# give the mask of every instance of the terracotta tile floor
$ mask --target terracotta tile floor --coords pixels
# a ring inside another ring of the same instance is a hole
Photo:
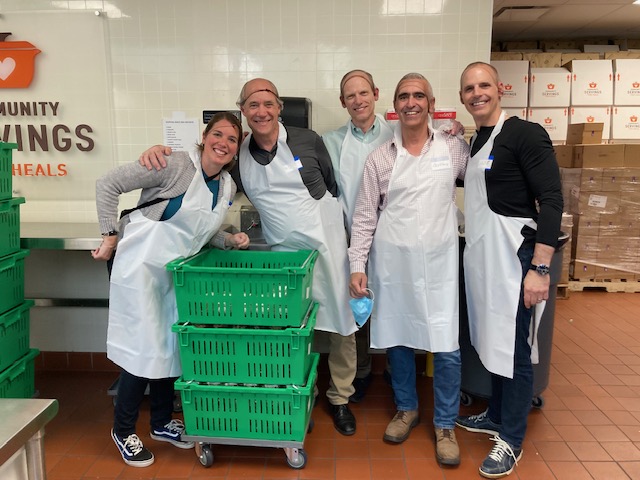
[[[148,468],[131,468],[122,462],[109,436],[112,417],[112,399],[105,393],[114,378],[113,374],[38,372],[35,384],[42,398],[59,398],[60,412],[47,428],[45,441],[48,478],[52,480],[103,479],[355,479],[480,479],[476,469],[492,445],[487,436],[457,430],[463,462],[458,469],[440,468],[435,461],[431,427],[432,409],[430,378],[420,378],[423,422],[413,431],[408,441],[398,447],[384,444],[381,438],[387,422],[393,414],[391,392],[381,376],[377,374],[366,400],[352,407],[358,419],[357,433],[352,437],[343,437],[336,432],[322,402],[313,411],[315,427],[305,440],[308,462],[303,470],[288,468],[283,449],[251,447],[214,446],[215,462],[211,468],[204,468],[193,453],[150,440],[145,427],[149,422],[146,402],[139,424],[142,441],[156,454],[156,463]],[[523,480],[640,479],[640,306],[640,294],[591,292],[571,293],[569,300],[557,300],[553,351],[548,387],[543,394],[545,406],[531,411],[523,458],[510,478]],[[476,413],[486,408],[484,401],[479,400],[461,410],[465,413]],[[320,377],[320,389],[326,386],[327,378],[324,372]]]

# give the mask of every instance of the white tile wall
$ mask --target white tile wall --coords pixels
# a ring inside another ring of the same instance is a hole
[[[176,111],[185,112],[186,116],[201,118],[201,110],[234,108],[237,95],[244,82],[259,75],[273,80],[283,96],[305,96],[313,101],[313,127],[319,134],[343,125],[347,117],[338,100],[339,79],[350,69],[361,68],[371,72],[381,90],[378,111],[382,113],[391,106],[393,90],[401,76],[411,71],[424,73],[433,85],[438,107],[457,107],[459,120],[466,125],[474,124],[458,100],[459,74],[470,61],[489,60],[492,12],[492,0],[279,0],[115,0],[109,1],[1,0],[2,13],[33,11],[99,11],[106,15],[113,104],[115,163],[133,161],[147,147],[162,141],[161,119]],[[46,214],[47,220],[70,221],[90,221],[96,217],[92,203],[84,201],[79,206],[71,201],[58,203]],[[81,48],[81,39],[69,48]]]

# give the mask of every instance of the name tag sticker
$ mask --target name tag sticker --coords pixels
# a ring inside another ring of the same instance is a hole
[[[294,165],[298,170],[302,168],[303,167],[302,162],[301,162],[299,157],[298,156],[294,156]]]
[[[493,158],[491,157],[487,158],[489,159],[480,160],[478,165],[480,169],[486,170],[490,170],[492,168]]]
[[[431,162],[431,166],[432,170],[442,170],[451,168],[451,164],[450,159],[446,158],[442,159],[435,159]]]

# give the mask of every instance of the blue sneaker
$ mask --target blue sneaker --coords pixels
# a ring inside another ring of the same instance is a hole
[[[485,433],[497,436],[499,435],[500,425],[491,421],[488,415],[488,409],[479,414],[468,416],[460,416],[455,420],[456,425],[467,430],[467,431],[479,433]]]
[[[147,449],[143,445],[143,444],[136,434],[132,434],[127,437],[120,437],[111,429],[111,436],[119,450],[125,463],[128,465],[135,467],[147,467],[154,463],[154,455]]]
[[[501,478],[511,474],[515,467],[522,456],[522,448],[518,449],[514,449],[509,443],[503,440],[499,436],[495,436],[490,439],[496,442],[496,443],[491,451],[485,459],[479,469],[480,475],[487,478]]]
[[[150,435],[153,440],[168,442],[179,448],[186,449],[194,448],[194,441],[183,441],[181,437],[185,429],[183,422],[180,420],[174,419],[162,427],[158,428],[152,428]]]

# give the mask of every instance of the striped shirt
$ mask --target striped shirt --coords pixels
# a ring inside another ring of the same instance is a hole
[[[358,195],[354,214],[349,255],[351,273],[365,272],[368,257],[380,214],[387,206],[388,199],[387,194],[391,175],[398,151],[395,137],[374,150],[368,157],[365,164],[362,182]],[[456,179],[464,177],[469,156],[469,147],[461,138],[437,131],[432,133],[421,149],[419,157],[429,152],[435,135],[440,135],[448,145],[452,168],[452,175],[451,182],[455,185]],[[455,200],[455,189],[452,201]]]

